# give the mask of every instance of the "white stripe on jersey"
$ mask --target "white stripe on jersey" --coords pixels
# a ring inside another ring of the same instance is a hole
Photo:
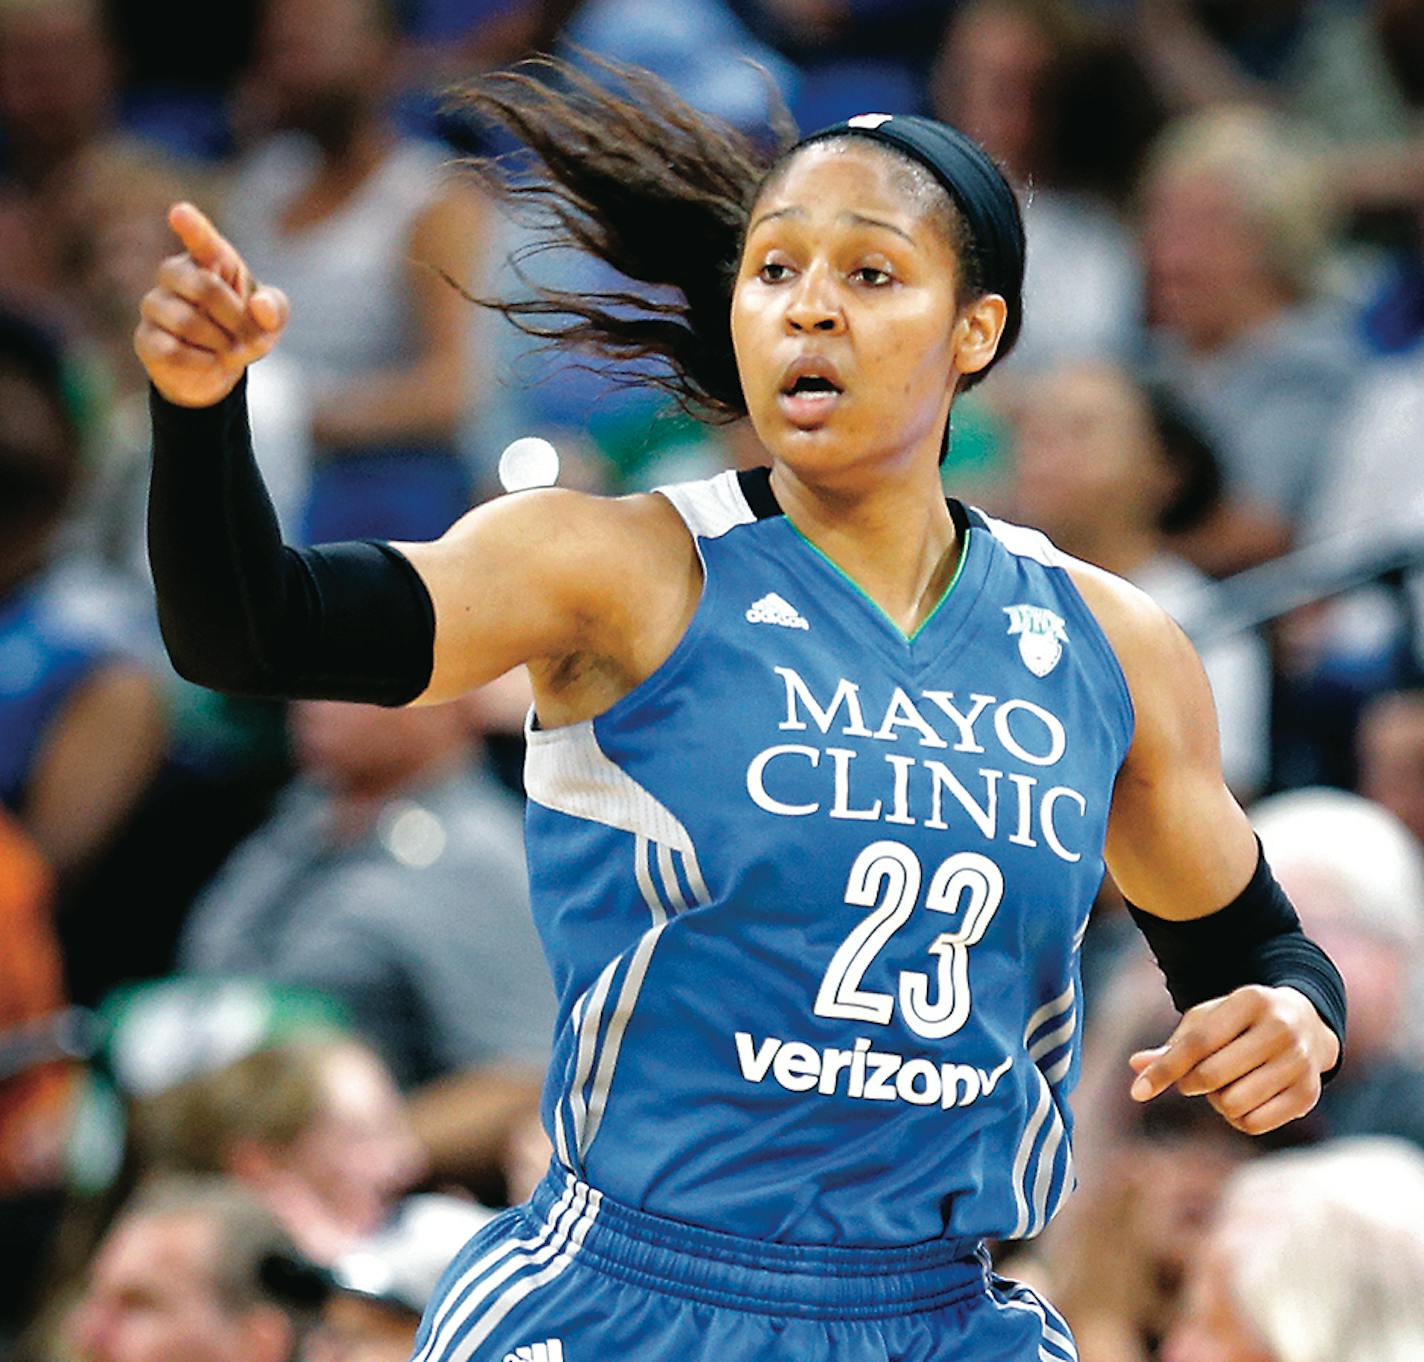
[[[640,940],[635,948],[614,1010],[608,1023],[588,1105],[588,1119],[578,1138],[577,1153],[581,1162],[598,1133],[606,1107],[624,1035],[641,991],[656,943],[668,921],[665,914]],[[687,907],[686,899],[678,883],[672,848],[659,842],[657,863],[664,891],[679,913]],[[695,857],[683,853],[684,871],[691,887],[701,882],[700,873],[694,876]]]
[[[1065,1137],[1065,1128],[1061,1114],[1055,1102],[1051,1109],[1051,1128],[1040,1153],[1037,1172],[1033,1189],[1033,1203],[1035,1218],[1029,1232],[1031,1236],[1040,1233],[1048,1224],[1048,1199],[1059,1148]]]
[[[1050,1324],[1047,1314],[1039,1298],[1028,1293],[1025,1288],[1016,1285],[1012,1296],[1005,1295],[998,1287],[990,1287],[991,1298],[998,1307],[1019,1311],[1036,1316],[1039,1322],[1041,1339],[1038,1349],[1039,1362],[1079,1362],[1076,1347],[1070,1335],[1061,1331]]]
[[[570,1148],[565,1127],[565,1112],[568,1106],[566,1094],[556,1105],[554,1113],[555,1145],[560,1162],[566,1168],[571,1168]],[[576,1000],[570,1015],[570,1027],[575,1038],[579,1035],[584,1010],[588,1000],[587,991]],[[576,1060],[577,1046],[570,1054],[570,1061]],[[570,1111],[568,1119],[573,1119]]]
[[[602,1015],[613,976],[623,957],[619,956],[608,962],[591,991],[589,1002],[580,1021],[578,1033],[578,1062],[568,1098],[573,1125],[575,1147],[573,1153],[577,1156],[583,1144],[583,1132],[587,1114],[584,1090],[592,1073]]]
[[[1076,1012],[1071,1010],[1061,1026],[1043,1036],[1029,1048],[1029,1057],[1036,1062],[1057,1048],[1065,1041],[1071,1038],[1074,1033],[1076,1025]]]
[[[675,912],[684,911],[688,906],[679,884],[673,860],[673,849],[668,844],[659,842],[657,847],[659,867],[664,887]]]
[[[651,873],[650,853],[651,843],[648,837],[640,834],[635,838],[634,857],[635,877],[641,893],[648,908],[655,926],[660,925],[666,921],[667,913],[654,885]]]
[[[1039,1076],[1041,1089],[1038,1102],[1021,1138],[1012,1169],[1011,1176],[1018,1215],[1015,1225],[1008,1238],[1019,1239],[1025,1236],[1032,1222],[1025,1183],[1029,1162],[1040,1131],[1053,1104],[1051,1090],[1036,1067],[1033,1072]]]
[[[1057,1084],[1066,1076],[1071,1066],[1073,1056],[1071,1049],[1051,1066],[1043,1071],[1046,1079],[1052,1084]]]
[[[1024,1042],[1027,1046],[1034,1034],[1045,1024],[1061,1014],[1072,1006],[1075,996],[1075,984],[1071,979],[1065,990],[1057,997],[1039,1007],[1029,1018],[1024,1031]]]
[[[657,939],[668,924],[666,920],[645,933],[635,948],[606,1033],[588,1105],[588,1118],[578,1138],[578,1157],[582,1160],[596,1135],[601,1124],[623,1037],[644,980]]]

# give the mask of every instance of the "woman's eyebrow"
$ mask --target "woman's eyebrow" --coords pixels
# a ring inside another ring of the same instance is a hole
[[[914,241],[910,234],[900,227],[887,221],[851,211],[841,213],[840,217],[857,225],[876,227],[894,233],[913,245]]]
[[[853,211],[848,210],[838,215],[839,219],[860,226],[869,226],[892,232],[911,244],[915,244],[913,237],[902,228],[890,222]],[[748,236],[766,222],[785,217],[806,217],[806,209],[798,205],[790,205],[763,214],[751,223],[747,230]]]

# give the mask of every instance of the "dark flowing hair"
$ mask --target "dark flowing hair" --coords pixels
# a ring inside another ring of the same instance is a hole
[[[451,92],[451,109],[514,136],[521,149],[505,155],[468,158],[462,163],[493,196],[540,229],[536,239],[516,253],[511,266],[529,293],[513,299],[476,296],[445,275],[471,301],[498,312],[526,334],[614,361],[611,376],[624,383],[661,386],[691,415],[721,423],[747,414],[733,348],[730,321],[732,294],[751,208],[796,141],[794,123],[768,80],[772,140],[765,144],[685,103],[667,84],[641,69],[581,54],[593,73],[556,58],[542,56],[484,76]],[[611,266],[636,287],[586,293],[534,284],[519,266],[533,255],[573,247]],[[960,264],[959,301],[985,292],[974,241],[947,192],[935,187]],[[983,376],[983,371],[960,380],[961,391]]]

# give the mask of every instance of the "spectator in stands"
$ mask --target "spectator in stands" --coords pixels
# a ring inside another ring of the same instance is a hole
[[[801,127],[812,128],[875,109],[922,112],[927,76],[946,9],[943,0],[876,0],[863,4],[848,4],[840,0],[727,0],[728,5],[762,42],[777,49],[800,69],[792,110]]]
[[[65,1006],[58,950],[52,927],[51,875],[38,851],[13,820],[0,809],[0,1002],[0,1355],[8,1355],[7,1339],[27,1305],[60,1202],[64,1178],[65,1144],[74,1103],[76,1068],[66,1054],[72,1037]]]
[[[330,1292],[322,1311],[320,1326],[313,1335],[305,1362],[405,1362],[413,1355],[417,1327],[441,1276],[464,1243],[492,1217],[485,1208],[444,1197],[415,1197],[407,1201],[398,1220],[381,1235],[336,1262],[329,1275]]]
[[[1202,618],[1208,606],[1204,574],[1170,549],[1165,531],[1187,529],[1193,519],[1209,512],[1216,472],[1211,453],[1161,398],[1157,403],[1122,370],[1104,363],[1062,365],[1027,385],[1017,412],[1013,492],[1015,511],[1025,522],[1045,531],[1061,549],[1133,581],[1188,627]],[[1268,773],[1270,665],[1263,644],[1252,634],[1202,649],[1202,656],[1217,704],[1225,776],[1239,798],[1250,798],[1264,786]]]
[[[328,1264],[383,1228],[400,1198],[423,1173],[423,1160],[405,1108],[383,1064],[363,1046],[342,1036],[310,1036],[270,1046],[137,1102],[133,1115],[133,1154],[137,1169],[226,1175],[249,1187],[305,1253]]]
[[[1175,108],[1195,110],[1215,104],[1250,102],[1281,107],[1290,117],[1308,121],[1316,141],[1323,137],[1358,150],[1362,146],[1407,142],[1418,130],[1413,116],[1424,92],[1419,62],[1424,36],[1416,0],[1365,0],[1359,4],[1339,5],[1310,0],[1149,0],[1138,6],[1136,36],[1156,78]]]
[[[100,1247],[91,1267],[87,1287],[72,1319],[73,1348],[82,1362],[297,1362],[312,1321],[311,1309],[277,1298],[262,1281],[261,1265],[270,1254],[293,1252],[290,1240],[250,1192],[220,1178],[163,1178],[142,1189],[121,1214]]]
[[[1323,944],[1337,962],[1346,983],[1350,1005],[1349,1054],[1337,1080],[1325,1089],[1317,1112],[1330,1135],[1389,1135],[1407,1138],[1424,1149],[1424,1016],[1416,1000],[1424,939],[1424,853],[1407,828],[1383,808],[1344,791],[1322,788],[1278,794],[1253,806],[1252,818],[1274,872],[1297,908],[1308,933]]]
[[[291,719],[300,773],[263,828],[241,846],[194,907],[179,950],[183,968],[207,973],[244,974],[323,990],[345,1005],[355,1027],[384,1057],[403,1088],[412,1093],[417,1123],[437,1174],[484,1183],[499,1169],[511,1130],[535,1108],[553,1030],[554,997],[530,915],[518,807],[480,763],[483,691],[448,706],[397,709],[315,702],[295,706]]]
[[[1009,366],[1011,372],[1031,372],[1068,359],[1133,356],[1141,346],[1141,271],[1137,245],[1120,213],[1161,115],[1144,77],[1125,48],[1068,0],[969,0],[955,9],[942,43],[931,86],[933,111],[978,139],[1024,190],[1023,213],[1032,246],[1025,275],[1025,324]]]
[[[79,475],[81,436],[72,368],[54,336],[28,317],[0,311],[0,804],[17,816],[60,877],[61,892],[71,888],[114,837],[157,773],[165,751],[165,725],[156,685],[118,636],[119,623],[93,608],[93,602],[64,591],[51,572],[53,539]]]
[[[1357,711],[1370,694],[1384,687],[1403,685],[1424,672],[1424,570],[1417,555],[1424,554],[1424,460],[1420,460],[1420,431],[1424,429],[1424,343],[1416,341],[1408,351],[1372,361],[1341,416],[1328,468],[1314,498],[1308,520],[1309,537],[1345,558],[1364,559],[1411,544],[1417,556],[1413,570],[1405,576],[1402,595],[1386,596],[1379,588],[1349,594],[1324,611],[1324,628],[1318,646],[1324,664],[1339,677]],[[1419,215],[1424,230],[1424,196],[1421,192]],[[1424,288],[1421,284],[1421,324],[1424,320]]]
[[[242,164],[227,200],[226,229],[257,274],[280,285],[293,302],[287,353],[301,364],[312,402],[311,432],[319,455],[305,531],[315,541],[374,535],[419,539],[436,536],[468,506],[468,482],[454,442],[471,403],[474,366],[467,349],[473,313],[436,270],[469,281],[484,212],[470,189],[440,171],[445,158],[438,147],[400,137],[389,120],[397,35],[392,8],[382,0],[266,0],[255,63],[241,93],[239,121],[262,138]]]
[[[1155,368],[1161,380],[1202,425],[1223,465],[1228,502],[1225,510],[1204,527],[1193,556],[1213,574],[1237,569],[1282,551],[1297,533],[1327,466],[1344,404],[1352,391],[1361,357],[1349,323],[1320,304],[1319,274],[1332,234],[1332,220],[1319,176],[1294,127],[1260,111],[1224,107],[1190,117],[1170,127],[1152,151],[1143,189],[1143,227]]]
[[[1234,1174],[1216,1214],[1207,1248],[1193,1263],[1185,1303],[1163,1351],[1164,1362],[1409,1362],[1424,1355],[1424,1154],[1400,1142],[1380,1139],[1338,1141],[1315,1149],[1268,1156]]]
[[[57,947],[52,929],[51,874],[36,848],[7,814],[0,810],[0,964],[0,1221],[7,1210],[6,1198],[38,1190],[52,1190],[60,1186],[65,1130],[74,1072],[66,1054],[65,1002]]]
[[[321,989],[346,1004],[357,1030],[385,1057],[403,1088],[410,1089],[473,1067],[542,1066],[552,1034],[553,995],[530,917],[518,806],[481,765],[477,695],[450,705],[393,709],[328,702],[299,703],[292,711],[293,742],[300,773],[262,829],[242,845],[194,907],[179,949],[184,970],[247,975]]]
[[[1360,794],[1393,813],[1412,833],[1420,845],[1424,848],[1424,691],[1416,690],[1381,695],[1366,712],[1360,728]]]
[[[105,27],[101,0],[4,0],[0,5],[0,127],[4,134],[0,155],[0,292],[38,302],[52,302],[51,294],[63,285],[62,265],[45,230],[45,196],[53,181],[73,157],[112,134],[116,104],[116,58]]]

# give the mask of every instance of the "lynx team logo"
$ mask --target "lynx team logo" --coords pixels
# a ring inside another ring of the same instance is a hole
[[[1067,640],[1065,622],[1061,617],[1046,608],[1029,604],[1017,604],[1003,608],[1010,619],[1008,631],[1010,636],[1018,635],[1020,655],[1031,672],[1040,677],[1046,676],[1056,666],[1062,655],[1063,645]]]

